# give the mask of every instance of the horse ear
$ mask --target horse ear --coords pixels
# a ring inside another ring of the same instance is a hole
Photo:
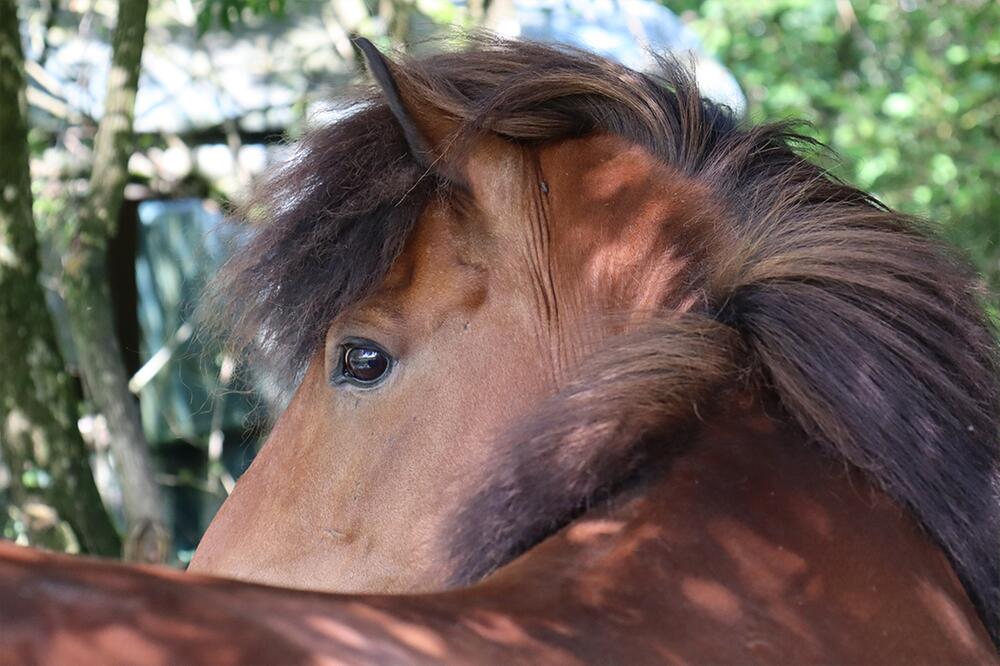
[[[402,129],[412,155],[420,165],[430,170],[442,171],[434,166],[443,156],[442,144],[453,134],[457,124],[454,118],[435,108],[422,108],[417,97],[409,89],[409,82],[404,79],[401,87],[396,64],[384,56],[370,40],[358,36],[353,41],[363,55],[368,70],[385,97],[386,102]]]

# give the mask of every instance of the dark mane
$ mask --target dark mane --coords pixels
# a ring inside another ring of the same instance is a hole
[[[950,557],[996,641],[1000,636],[1000,393],[996,338],[983,311],[980,279],[914,219],[888,210],[868,195],[837,180],[796,153],[796,147],[812,144],[783,124],[740,127],[726,110],[702,100],[689,74],[668,60],[655,78],[568,48],[480,39],[468,51],[402,61],[392,71],[413,99],[458,121],[458,140],[489,132],[528,145],[601,131],[622,135],[709,189],[729,216],[701,278],[689,287],[701,296],[702,310],[683,317],[663,317],[639,337],[612,341],[626,358],[635,358],[634,373],[611,374],[598,363],[510,437],[531,443],[532,458],[509,458],[496,465],[497,478],[458,537],[458,563],[466,581],[482,575],[540,539],[599,492],[625,479],[645,456],[649,433],[680,426],[699,400],[707,401],[721,385],[745,380],[778,397],[786,413],[817,445],[862,471],[914,513]],[[298,373],[314,352],[334,315],[375,288],[396,258],[428,198],[445,194],[441,179],[420,169],[388,107],[369,91],[344,119],[308,134],[294,160],[273,178],[248,208],[253,237],[224,269],[206,306],[240,351],[254,350],[274,365]],[[572,445],[580,457],[575,465],[538,467]],[[562,477],[538,479],[539,470],[566,469]]]

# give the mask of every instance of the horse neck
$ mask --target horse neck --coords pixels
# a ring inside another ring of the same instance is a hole
[[[886,656],[911,653],[921,661],[930,656],[982,655],[989,637],[945,557],[907,513],[843,464],[823,458],[799,433],[766,416],[761,408],[731,409],[705,423],[682,452],[649,471],[619,495],[593,510],[478,586],[504,594],[515,588],[543,596],[556,586],[577,597],[580,604],[630,623],[656,622],[665,631],[660,644],[692,647],[691,636],[743,630],[748,640],[718,647],[721,661],[769,658],[785,661],[837,655],[871,660],[871,645],[884,645]],[[941,653],[942,644],[958,652]],[[757,645],[752,637],[768,637]]]

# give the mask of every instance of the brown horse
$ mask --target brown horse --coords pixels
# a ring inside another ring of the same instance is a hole
[[[0,561],[0,660],[280,661],[713,662],[989,662],[1000,634],[1000,385],[995,338],[982,308],[976,276],[918,225],[804,160],[792,148],[810,142],[782,125],[741,128],[726,111],[702,100],[684,71],[665,61],[661,78],[644,75],[580,52],[528,43],[478,41],[467,51],[393,63],[360,41],[378,89],[358,99],[339,122],[309,134],[296,156],[246,209],[254,235],[225,268],[206,306],[238,348],[299,385],[261,453],[205,535],[190,570],[306,592],[75,561],[6,549]]]

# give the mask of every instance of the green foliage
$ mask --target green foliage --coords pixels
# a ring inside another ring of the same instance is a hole
[[[198,5],[197,22],[199,31],[203,33],[216,26],[228,31],[235,25],[242,23],[246,15],[279,18],[284,16],[286,7],[286,0],[202,0]]]
[[[1000,154],[997,150],[1000,79],[1000,5],[993,0],[963,0],[954,2],[845,0],[818,2],[806,0],[760,0],[745,3],[722,0],[680,0],[665,3],[686,18],[711,51],[734,72],[748,95],[751,115],[755,120],[794,117],[812,122],[812,132],[844,158],[832,171],[876,195],[892,207],[930,219],[943,235],[964,248],[986,277],[995,301],[1000,301],[1000,199],[997,195]]]

